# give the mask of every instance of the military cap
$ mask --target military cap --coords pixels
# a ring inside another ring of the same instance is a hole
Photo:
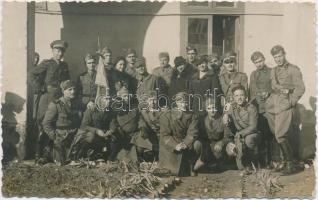
[[[174,63],[176,67],[180,66],[186,63],[186,60],[181,56],[179,56],[174,59]]]
[[[186,52],[193,50],[196,52],[194,53],[197,53],[197,49],[191,46],[187,46],[186,48]]]
[[[175,101],[180,101],[185,102],[189,100],[189,96],[188,93],[184,92],[178,92],[175,96]]]
[[[251,60],[254,61],[260,58],[261,58],[265,59],[264,55],[259,51],[255,51],[251,56]]]
[[[84,60],[85,60],[86,63],[88,60],[95,60],[94,56],[89,53],[87,53]]]
[[[22,106],[23,106],[26,101],[25,99],[14,93],[10,92],[6,92],[5,95],[5,104],[14,105],[19,106],[17,107]]]
[[[130,54],[135,54],[136,56],[136,51],[134,49],[130,48],[126,49],[124,49],[125,56],[129,55]]]
[[[217,53],[215,52],[210,55],[208,57],[209,60],[215,59],[219,60],[220,59],[220,55]]]
[[[66,90],[70,88],[75,88],[76,84],[72,81],[71,80],[67,80],[62,82],[61,82],[60,86],[62,90],[62,91]]]
[[[275,45],[271,50],[271,54],[274,55],[279,54],[277,53],[281,52],[285,54],[285,52],[284,48],[280,45]]]
[[[227,60],[232,60],[236,61],[237,54],[233,51],[231,51],[226,53],[222,56],[222,60],[223,62]]]
[[[137,68],[142,65],[145,66],[146,64],[145,63],[145,59],[144,58],[141,58],[137,59],[138,60],[134,63],[134,67]]]
[[[104,55],[104,54],[108,53],[112,54],[112,52],[110,48],[106,46],[101,50],[100,54]]]
[[[159,55],[159,59],[165,57],[169,58],[169,53],[167,52],[160,52]]]
[[[208,56],[207,55],[203,55],[199,57],[196,61],[196,65],[199,65],[203,63],[204,62],[208,63]]]
[[[232,88],[232,93],[233,93],[237,90],[243,90],[246,95],[246,90],[244,86],[240,85],[238,85]]]
[[[52,49],[55,48],[59,48],[64,50],[68,47],[68,43],[62,40],[53,40],[55,41],[51,42],[50,46]]]

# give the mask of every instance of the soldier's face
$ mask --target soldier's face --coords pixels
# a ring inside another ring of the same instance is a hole
[[[177,100],[176,102],[177,108],[178,110],[183,111],[187,111],[188,104],[187,101],[181,100]]]
[[[235,92],[234,90],[233,97],[235,102],[239,105],[243,105],[245,103],[246,99],[245,91],[243,90],[236,90]]]
[[[208,63],[206,62],[202,62],[202,63],[198,65],[198,70],[202,72],[204,72],[208,71]]]
[[[261,57],[253,61],[254,65],[258,68],[256,69],[262,69],[264,66],[265,62],[264,58],[261,58]]]
[[[226,70],[230,72],[233,72],[235,70],[236,64],[236,60],[232,59],[227,59],[223,61],[223,65],[224,65]]]
[[[169,63],[169,58],[167,57],[161,57],[163,58],[159,58],[160,66],[163,67],[167,66]]]
[[[209,61],[209,65],[211,69],[218,68],[220,66],[220,62],[217,58],[213,58]]]
[[[90,71],[94,71],[95,69],[95,64],[94,59],[89,59],[87,60],[86,61],[86,66],[89,72]]]
[[[178,66],[177,65],[177,69],[180,73],[185,69],[185,65],[183,64]]]
[[[75,89],[76,88],[72,87],[70,88],[69,88],[63,91],[64,97],[68,99],[73,99],[75,96]]]
[[[146,69],[145,65],[139,65],[136,69],[137,73],[141,75],[144,75],[146,73]]]
[[[59,48],[53,48],[52,51],[54,59],[59,60],[61,60],[63,58],[64,54],[65,51],[63,49]]]
[[[152,110],[156,109],[157,105],[157,99],[155,98],[148,98],[148,102],[149,110]]]
[[[206,107],[206,110],[209,116],[214,117],[216,115],[217,111],[215,106],[213,102],[212,104],[208,104]]]
[[[277,54],[273,55],[274,59],[276,64],[280,66],[284,64],[286,60],[285,55],[285,53],[281,51]]]
[[[104,65],[109,65],[111,62],[111,57],[112,59],[111,53],[105,53],[103,56],[103,61]]]
[[[195,61],[197,54],[195,50],[189,50],[187,53],[187,57],[189,62],[192,63]]]
[[[125,68],[125,64],[124,60],[121,60],[117,62],[116,66],[115,66],[117,70],[123,72]]]
[[[126,59],[127,63],[131,64],[132,65],[136,62],[136,58],[137,58],[135,54],[133,53],[129,54],[126,56]]]

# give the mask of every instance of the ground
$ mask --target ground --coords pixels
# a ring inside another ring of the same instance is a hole
[[[2,192],[4,196],[9,197],[17,196],[56,197],[146,197],[193,198],[202,198],[235,197],[239,198],[266,197],[312,198],[315,184],[315,178],[314,167],[307,165],[304,171],[288,176],[279,176],[279,174],[262,169],[254,171],[251,175],[241,175],[240,171],[236,170],[229,170],[217,173],[208,172],[202,173],[195,177],[181,177],[181,182],[171,182],[171,177],[157,177],[152,174],[153,165],[147,165],[143,168],[142,172],[138,171],[129,164],[113,164],[97,163],[83,164],[75,166],[63,166],[61,167],[51,164],[43,166],[36,166],[29,162],[12,163],[3,169],[3,185]],[[169,182],[166,192],[162,192],[162,187]]]

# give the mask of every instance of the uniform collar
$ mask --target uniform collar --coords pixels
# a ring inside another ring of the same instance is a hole
[[[281,68],[287,69],[289,65],[289,62],[287,61],[281,66],[277,66]]]
[[[267,65],[263,65],[265,66],[261,69],[257,69],[258,72],[267,72],[268,70],[268,69]]]

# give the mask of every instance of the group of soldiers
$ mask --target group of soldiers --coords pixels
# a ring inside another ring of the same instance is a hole
[[[170,59],[168,52],[159,53],[160,66],[154,69],[152,74],[148,72],[145,59],[137,55],[134,49],[126,49],[123,56],[117,58],[112,63],[112,51],[106,46],[95,55],[87,54],[84,59],[87,71],[79,76],[76,82],[71,80],[67,63],[63,60],[68,44],[61,40],[51,42],[52,58],[42,61],[38,66],[39,56],[35,57],[35,66],[29,73],[29,79],[34,89],[34,116],[39,134],[36,151],[36,164],[54,162],[59,165],[75,163],[80,159],[102,159],[112,162],[127,160],[137,163],[144,161],[158,161],[159,168],[178,175],[186,174],[195,175],[203,166],[222,166],[225,162],[235,161],[238,168],[248,172],[253,164],[263,163],[267,167],[271,167],[272,144],[277,143],[283,157],[281,163],[274,169],[285,175],[296,172],[297,168],[293,158],[293,150],[288,140],[292,119],[293,109],[305,90],[300,69],[286,60],[284,47],[277,45],[270,50],[277,66],[272,69],[265,64],[265,56],[259,51],[252,53],[251,60],[257,68],[251,73],[249,85],[247,74],[238,71],[237,55],[232,51],[220,56],[216,54],[198,56],[196,48],[186,47],[187,59],[179,56],[174,59],[174,66],[169,65]]]

